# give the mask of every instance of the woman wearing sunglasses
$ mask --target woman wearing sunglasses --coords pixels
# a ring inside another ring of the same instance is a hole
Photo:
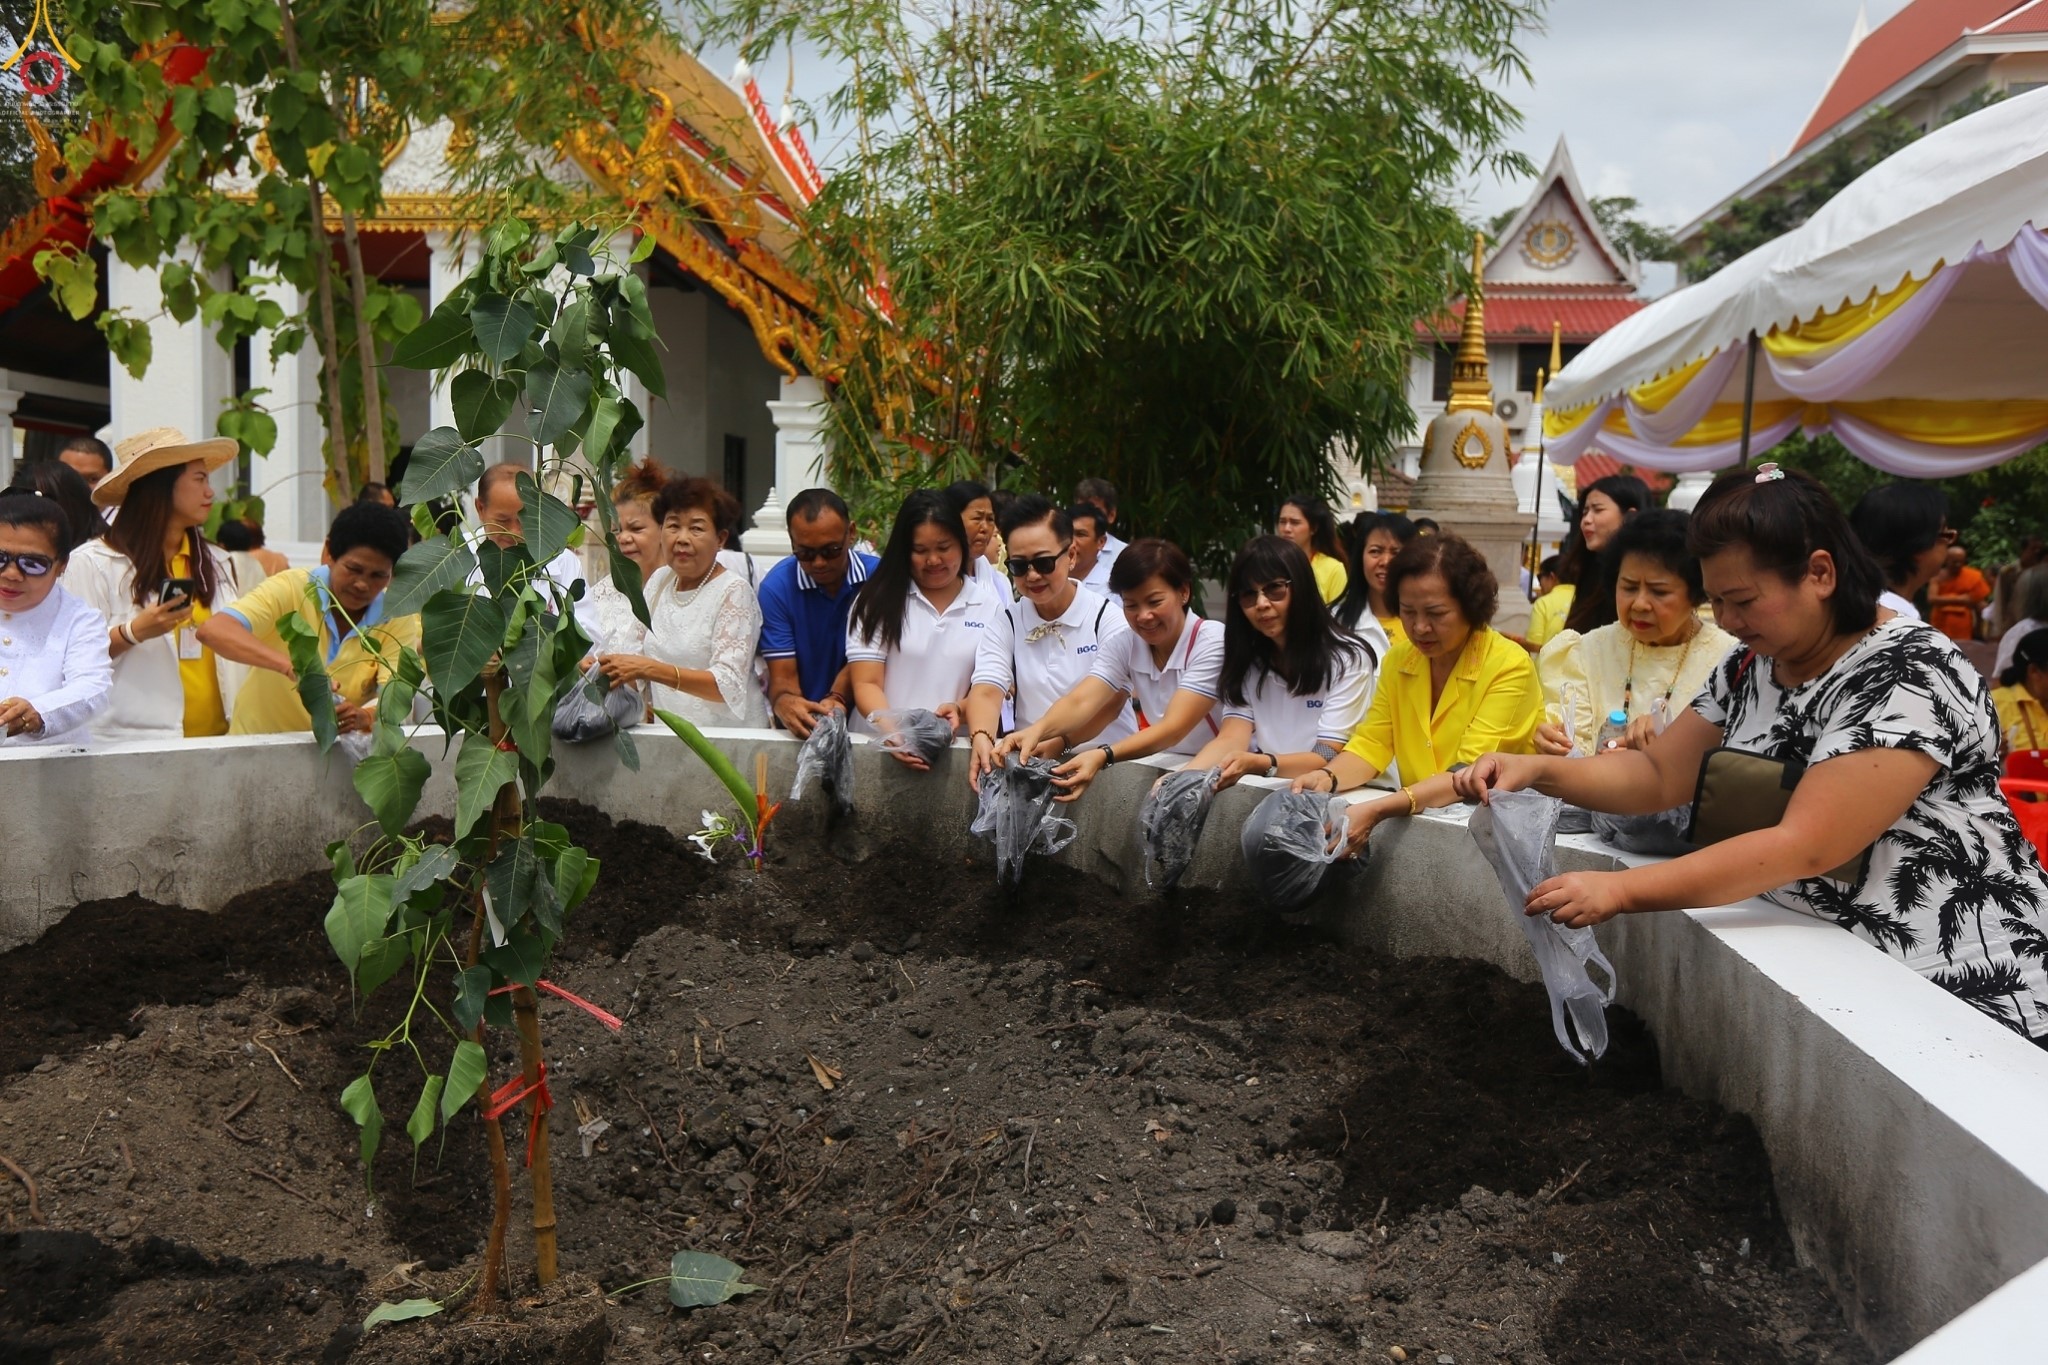
[[[1184,766],[1196,769],[1219,768],[1218,791],[1246,776],[1298,778],[1323,768],[1341,751],[1367,710],[1375,679],[1378,657],[1366,643],[1339,627],[1321,603],[1312,563],[1297,544],[1277,536],[1261,536],[1248,543],[1235,559],[1228,583],[1223,664],[1218,684],[1224,716],[1218,733]]]
[[[1000,523],[1007,551],[1007,569],[1021,598],[993,616],[978,648],[972,686],[964,709],[974,751],[968,781],[978,784],[982,774],[999,765],[995,746],[1005,698],[1014,698],[1014,726],[1030,725],[1047,715],[1060,700],[1087,678],[1099,653],[1129,631],[1120,608],[1073,577],[1076,556],[1072,524],[1066,512],[1038,494],[1015,498]],[[1136,723],[1127,699],[1113,698],[1081,736],[1113,743],[1136,733]]]
[[[32,490],[12,488],[0,493],[0,743],[45,742],[84,738],[86,724],[109,703],[113,680],[105,617],[58,585],[74,533],[63,509],[52,499]]]
[[[1121,600],[1128,633],[1106,639],[1089,674],[1039,720],[999,741],[993,754],[997,762],[1010,752],[1032,755],[1079,745],[1057,773],[1061,801],[1075,800],[1109,764],[1169,752],[1192,755],[1218,733],[1216,691],[1224,654],[1222,631],[1187,608],[1193,589],[1193,568],[1185,552],[1165,540],[1149,538],[1132,542],[1118,556],[1110,574],[1110,588]],[[1098,733],[1105,708],[1131,697],[1144,717],[1144,729],[1118,740],[1104,740]]]

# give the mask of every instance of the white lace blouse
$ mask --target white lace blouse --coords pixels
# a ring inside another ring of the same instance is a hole
[[[608,576],[589,588],[588,605],[598,627],[598,638],[592,641],[592,653],[643,654],[647,652],[647,628],[635,615],[627,597]]]
[[[647,656],[689,670],[708,670],[715,680],[722,700],[711,702],[656,682],[653,686],[653,705],[699,725],[762,727],[767,723],[765,700],[754,678],[753,663],[763,619],[754,591],[743,578],[722,569],[696,589],[677,591],[672,569],[665,565],[654,573],[644,592],[652,621],[643,647]]]

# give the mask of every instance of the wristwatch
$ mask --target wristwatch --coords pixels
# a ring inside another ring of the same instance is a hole
[[[1279,761],[1277,754],[1268,754],[1269,766],[1267,776],[1270,778],[1277,776]]]
[[[1105,760],[1105,767],[1113,764],[1116,760],[1112,744],[1106,743],[1097,746],[1099,751],[1103,753]]]

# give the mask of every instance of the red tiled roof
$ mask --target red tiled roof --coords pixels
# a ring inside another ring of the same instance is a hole
[[[1662,493],[1676,481],[1669,475],[1658,471],[1625,464],[1611,455],[1598,451],[1589,451],[1579,457],[1574,466],[1576,486],[1582,490],[1599,479],[1616,474],[1630,474],[1642,480],[1653,493]]]
[[[1796,151],[1875,102],[1888,89],[1961,39],[1967,32],[1996,26],[2001,19],[2022,7],[2026,0],[1914,0],[1867,36],[1848,56],[1790,150]],[[2015,30],[2031,30],[2040,26],[2032,14],[2015,18]]]
[[[1589,342],[1645,306],[1643,299],[1609,293],[1549,291],[1537,296],[1505,292],[1486,296],[1484,306],[1486,336],[1490,340],[1549,340],[1554,321],[1561,323],[1564,341]],[[1417,324],[1418,335],[1455,343],[1463,315],[1463,300],[1451,305],[1445,318]]]
[[[1989,31],[2002,34],[2048,32],[2048,4],[2037,0],[2032,5],[2023,5],[2019,10],[1989,26]]]

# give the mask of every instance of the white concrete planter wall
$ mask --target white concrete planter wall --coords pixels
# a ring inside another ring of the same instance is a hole
[[[1853,1325],[1876,1346],[1915,1364],[2048,1359],[2038,1319],[2048,1275],[2048,1054],[1987,1021],[1894,961],[1837,928],[1754,904],[1618,920],[1600,931],[1619,976],[1620,1000],[1653,1028],[1669,1082],[1753,1118],[1771,1156],[1777,1195],[1797,1245],[1833,1286]],[[126,894],[213,910],[239,893],[323,867],[323,846],[368,822],[342,761],[322,759],[303,738],[278,737],[94,752],[0,749],[0,780],[13,797],[0,869],[0,949],[34,940],[77,902]],[[1475,957],[1531,980],[1536,968],[1498,887],[1454,810],[1391,823],[1375,836],[1371,865],[1319,905],[1348,939],[1390,954]],[[665,729],[640,731],[641,771],[624,771],[607,745],[563,752],[551,793],[685,833],[728,798]],[[965,830],[972,808],[959,750],[933,774],[912,774],[865,745],[856,748],[857,817],[833,836],[842,847],[905,836],[933,857],[984,857],[985,846]],[[1060,860],[1142,896],[1134,816],[1157,770],[1134,764],[1110,768],[1075,811],[1081,834]],[[1228,890],[1239,879],[1238,828],[1264,792],[1253,783],[1218,798],[1188,882]],[[711,732],[747,773],[765,751],[776,791],[793,778],[796,745],[782,734]],[[447,813],[453,793],[437,733],[418,738],[436,766],[421,813]],[[1564,867],[1610,867],[1626,861],[1583,836],[1559,841]],[[816,801],[788,807],[776,826],[785,839],[817,837]]]

